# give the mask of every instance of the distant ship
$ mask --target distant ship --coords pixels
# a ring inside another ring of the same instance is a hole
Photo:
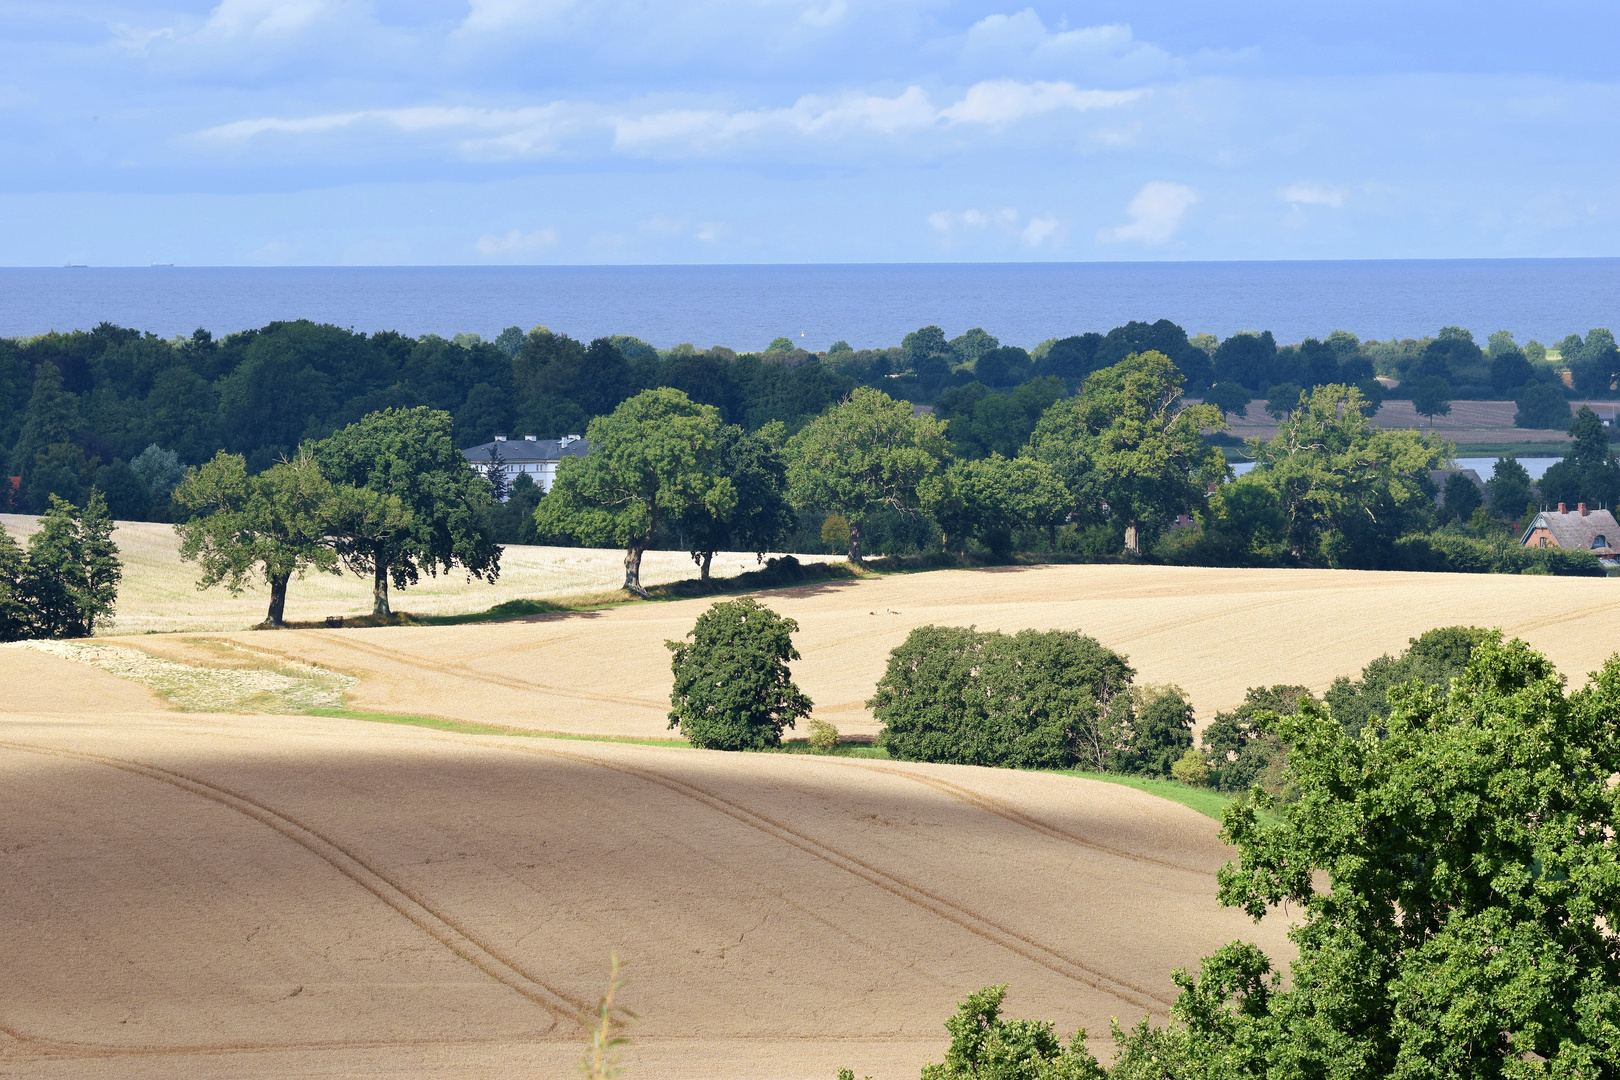
[[[64,264],[64,268],[73,268],[77,269],[88,268],[88,264],[73,264]]]
[[[176,265],[172,263],[159,263],[155,262],[150,264],[151,267],[158,268],[172,268]]]

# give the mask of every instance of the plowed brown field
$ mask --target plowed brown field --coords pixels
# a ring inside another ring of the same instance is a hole
[[[1620,644],[1614,632],[1620,580],[1483,575],[1104,566],[1053,566],[924,573],[762,593],[768,606],[799,621],[795,678],[816,703],[815,713],[851,735],[878,731],[865,706],[894,646],[915,626],[932,622],[1002,630],[1079,628],[1129,657],[1143,681],[1177,683],[1188,691],[1202,720],[1240,703],[1248,686],[1303,683],[1318,691],[1385,652],[1400,653],[1410,638],[1437,626],[1464,624],[1497,627],[1531,642],[1578,684]],[[247,647],[347,671],[362,680],[349,699],[357,707],[564,732],[651,737],[666,734],[670,672],[664,640],[684,636],[710,601],[693,600],[462,627],[379,628],[223,635]],[[187,635],[127,639],[142,648],[183,659],[202,655]]]
[[[293,716],[231,716],[164,712],[147,691],[84,666],[30,651],[0,652],[0,1075],[39,1077],[568,1076],[585,1043],[571,1010],[600,994],[610,949],[631,962],[626,1004],[642,1016],[625,1059],[632,1078],[830,1077],[841,1064],[882,1079],[908,1077],[946,1045],[941,1023],[965,994],[990,982],[1011,982],[1010,1013],[1047,1017],[1106,1036],[1109,1016],[1163,1015],[1175,992],[1168,974],[1238,935],[1286,956],[1281,923],[1255,925],[1214,905],[1214,872],[1227,856],[1211,820],[1138,791],[1054,775],[783,755],[738,755],[615,744],[452,735],[405,726]]]

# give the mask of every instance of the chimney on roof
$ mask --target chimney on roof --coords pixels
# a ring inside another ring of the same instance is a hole
[[[1562,502],[1557,504],[1557,512],[1560,514],[1567,514],[1567,509],[1566,504]]]
[[[1583,502],[1578,504],[1578,510],[1580,515],[1584,517],[1588,515],[1588,508],[1586,503]]]
[[[525,441],[533,442],[537,440],[537,436],[532,434],[528,434],[524,436]]]

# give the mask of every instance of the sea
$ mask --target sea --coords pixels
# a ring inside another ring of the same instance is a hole
[[[938,324],[950,337],[979,326],[1005,343],[1027,347],[1049,338],[1109,329],[1131,320],[1171,319],[1191,334],[1270,330],[1282,344],[1344,328],[1365,339],[1420,337],[1452,324],[1471,330],[1480,342],[1497,329],[1549,344],[1596,327],[1620,328],[1620,258],[1558,259],[932,264],[428,267],[120,267],[0,268],[0,337],[92,328],[103,320],[169,337],[204,327],[218,336],[280,320],[304,318],[365,331],[393,330],[410,335],[474,332],[488,338],[513,325],[527,330],[539,324],[583,340],[610,334],[631,334],[664,349],[684,342],[758,351],[779,335],[815,352],[842,340],[856,348],[894,346],[912,329]]]

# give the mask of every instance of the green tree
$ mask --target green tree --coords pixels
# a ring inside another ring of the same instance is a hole
[[[77,520],[77,508],[53,494],[48,511],[40,518],[38,530],[29,538],[27,556],[18,589],[27,605],[32,632],[46,638],[66,638],[87,636],[90,627],[82,604],[89,586],[86,570],[86,555]]]
[[[1131,720],[1131,683],[1134,673],[1123,658],[1091,638],[1074,632],[1026,630],[1014,635],[929,625],[917,628],[891,652],[887,669],[868,705],[884,727],[879,743],[898,759],[1022,768],[1060,768],[1082,761],[1100,770],[1112,759]]]
[[[1563,353],[1563,360],[1570,369],[1572,382],[1579,393],[1595,396],[1608,394],[1620,377],[1620,353],[1613,335],[1608,329],[1598,328],[1588,332],[1578,351],[1572,352],[1567,349]],[[1575,341],[1580,341],[1579,336],[1571,335]],[[1566,345],[1572,340],[1566,337]]]
[[[157,506],[169,501],[171,494],[184,478],[186,471],[175,451],[165,449],[155,444],[150,444],[128,464],[130,469],[144,485],[153,503]]]
[[[925,482],[921,494],[922,507],[937,520],[946,534],[946,543],[964,552],[969,539],[982,539],[998,557],[1005,558],[1011,552],[1012,532],[1021,529],[1042,529],[1048,532],[1048,549],[1055,547],[1054,531],[1067,514],[1072,500],[1055,469],[1045,462],[1029,457],[1009,459],[994,455],[980,460],[957,462]]]
[[[110,514],[120,520],[141,521],[147,519],[152,509],[150,494],[146,486],[128,465],[123,460],[116,460],[110,465],[102,466],[96,473],[94,486],[105,494]]]
[[[1531,479],[1529,473],[1515,458],[1503,457],[1496,461],[1491,479],[1487,483],[1491,498],[1491,508],[1498,517],[1510,521],[1516,520],[1524,514],[1532,501]]]
[[[1451,388],[1446,378],[1437,374],[1420,379],[1411,389],[1412,400],[1416,413],[1429,417],[1432,430],[1434,418],[1438,416],[1449,415],[1451,408],[1450,398]]]
[[[1570,404],[1561,386],[1547,382],[1537,382],[1525,385],[1515,398],[1517,409],[1514,418],[1515,427],[1527,429],[1565,429],[1570,421]]]
[[[1253,398],[1248,389],[1239,383],[1228,381],[1215,384],[1204,395],[1204,402],[1220,408],[1224,414],[1245,417]]]
[[[113,614],[116,608],[117,591],[122,579],[122,565],[117,547],[111,539],[115,525],[109,514],[106,501],[99,490],[93,488],[77,523],[84,568],[84,583],[78,601],[85,636],[93,635],[96,621]]]
[[[0,641],[14,641],[30,636],[32,628],[31,612],[24,589],[26,567],[24,552],[0,523]]]
[[[1614,507],[1620,500],[1620,469],[1607,430],[1589,406],[1584,405],[1567,426],[1572,442],[1563,459],[1547,469],[1539,484],[1544,501],[1551,503],[1563,502],[1571,506],[1581,502]]]
[[[701,580],[709,580],[713,555],[720,550],[753,551],[759,559],[798,526],[787,500],[786,466],[782,452],[785,430],[781,423],[774,421],[752,434],[736,425],[722,427],[717,437],[721,474],[729,480],[736,495],[728,510],[718,514],[706,503],[697,503],[677,520],[676,526],[700,571]]]
[[[54,446],[75,443],[80,423],[78,398],[65,390],[62,374],[56,363],[48,359],[40,362],[35,369],[32,392],[23,415],[19,435],[11,456],[12,475],[22,476],[23,489],[34,499],[34,473],[39,467],[38,460]],[[37,510],[45,511],[51,490],[38,492]]]
[[[757,750],[780,745],[782,732],[810,713],[812,702],[793,682],[788,662],[800,658],[790,638],[799,628],[794,619],[781,617],[751,597],[717,603],[698,618],[688,641],[666,641],[673,655],[670,725],[698,748],[726,750]]]
[[[1320,556],[1335,561],[1371,559],[1403,532],[1406,517],[1430,504],[1424,486],[1427,470],[1438,467],[1447,455],[1443,444],[1419,432],[1375,430],[1360,410],[1364,400],[1355,387],[1332,385],[1314,388],[1271,441],[1249,440],[1248,449],[1258,466],[1244,480],[1269,486],[1277,495],[1291,553],[1298,560]]]
[[[883,506],[907,513],[918,508],[919,486],[939,469],[946,445],[943,425],[932,416],[915,416],[911,405],[870,388],[857,387],[847,400],[816,417],[787,443],[789,496],[796,507],[836,513],[847,519],[850,531],[849,560],[862,565],[862,530],[870,516]]]
[[[678,521],[703,509],[723,521],[736,506],[736,489],[722,471],[721,448],[723,422],[714,406],[695,404],[680,390],[661,388],[641,392],[589,426],[590,454],[563,462],[554,485],[535,511],[536,530],[543,536],[569,535],[584,544],[625,546],[625,588],[645,598],[639,575],[642,556],[662,521]]]
[[[1461,472],[1453,472],[1447,478],[1443,491],[1443,505],[1446,518],[1466,523],[1477,509],[1483,505],[1483,497],[1477,485]]]
[[[1180,408],[1182,375],[1162,352],[1134,354],[1115,365],[1090,374],[1078,396],[1057,402],[1043,414],[1031,438],[1030,455],[1051,465],[1065,481],[1083,518],[1099,513],[1102,507],[1124,524],[1127,550],[1136,555],[1175,516],[1202,502],[1209,484],[1230,475],[1221,451],[1204,443],[1202,433],[1228,427],[1218,406],[1206,404]]]
[[[1298,409],[1304,390],[1298,383],[1287,382],[1274,385],[1268,389],[1265,407],[1266,413],[1278,421],[1282,421]]]
[[[1050,1022],[1000,1019],[1000,1009],[1007,991],[1006,985],[983,988],[961,1003],[956,1014],[944,1024],[952,1039],[944,1061],[923,1066],[920,1080],[1102,1080],[1107,1074],[1087,1049],[1085,1030],[1078,1030],[1067,1048],[1059,1041]]]
[[[434,575],[460,565],[470,576],[492,581],[498,576],[501,550],[488,533],[488,512],[493,500],[488,482],[476,474],[451,439],[452,420],[448,413],[421,407],[375,411],[314,446],[313,455],[322,473],[333,486],[346,512],[334,515],[337,553],[356,574],[373,576],[375,614],[389,616],[388,583],[402,589],[417,582],[421,571]]]
[[[204,572],[197,585],[202,590],[222,583],[235,596],[252,577],[262,577],[270,590],[266,626],[283,627],[288,580],[309,568],[336,571],[338,562],[329,533],[335,513],[334,493],[315,460],[304,452],[256,477],[248,477],[244,457],[219,450],[214,459],[190,473],[174,492],[174,502],[189,512],[188,520],[176,526],[182,560],[198,562]]]
[[[1111,771],[1167,778],[1171,775],[1171,766],[1193,746],[1192,728],[1195,719],[1191,702],[1183,690],[1174,686],[1137,686],[1133,692],[1133,717],[1129,726],[1129,733],[1110,760]]]

